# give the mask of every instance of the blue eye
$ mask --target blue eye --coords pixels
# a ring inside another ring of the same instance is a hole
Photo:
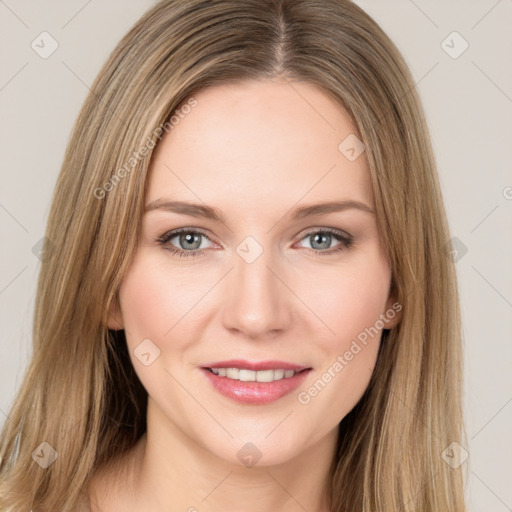
[[[204,245],[202,248],[202,239],[210,240],[207,235],[197,229],[187,228],[181,228],[166,233],[156,240],[161,245],[167,250],[180,257],[193,257],[207,254]],[[310,248],[315,254],[324,255],[330,255],[349,248],[353,242],[353,237],[347,233],[329,228],[325,228],[308,232],[301,240],[310,239]],[[330,246],[333,240],[338,240],[340,243],[332,249]],[[180,247],[177,247],[170,241],[176,238]],[[327,247],[332,250],[326,251]],[[319,246],[317,249],[313,245]]]
[[[324,228],[325,229],[310,232],[301,240],[310,240],[310,247],[316,254],[328,255],[349,248],[353,242],[352,236],[343,233],[336,230]],[[341,243],[332,250],[328,251],[322,250],[330,248],[331,243],[333,240],[337,240]],[[321,247],[313,247],[313,244],[319,246]]]
[[[182,228],[167,233],[157,240],[159,243],[172,253],[180,256],[181,257],[192,257],[205,254],[201,247],[201,237],[209,240],[205,234],[196,230],[186,228]],[[174,238],[178,238],[178,242],[185,250],[176,247],[169,242]]]

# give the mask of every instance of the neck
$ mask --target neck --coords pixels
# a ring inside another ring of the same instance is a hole
[[[127,456],[111,472],[112,476],[103,475],[95,480],[94,490],[91,494],[92,512],[106,510],[110,512],[138,510],[181,510],[189,512],[211,512],[221,510],[225,512],[235,512],[242,509],[246,512],[258,512],[262,510],[328,512],[329,506],[326,491],[330,467],[337,440],[337,429],[293,458],[271,466],[257,465],[250,467],[232,463],[216,456],[190,438],[164,415],[149,397],[147,419],[147,431]]]

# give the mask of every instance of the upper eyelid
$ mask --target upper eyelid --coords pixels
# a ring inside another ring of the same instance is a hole
[[[348,238],[354,238],[351,234],[343,230],[338,228],[324,227],[315,227],[311,228],[306,228],[300,232],[297,236],[301,236],[301,238],[309,234],[319,232],[328,232],[341,237]]]

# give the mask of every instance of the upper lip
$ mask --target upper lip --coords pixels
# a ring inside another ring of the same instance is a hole
[[[246,369],[255,371],[275,369],[293,370],[297,372],[311,368],[309,367],[288,362],[273,360],[253,362],[240,359],[233,359],[231,360],[227,360],[208,363],[201,366],[205,368],[233,368]]]

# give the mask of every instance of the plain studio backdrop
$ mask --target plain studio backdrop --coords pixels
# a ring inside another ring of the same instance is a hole
[[[509,375],[512,364],[512,76],[512,0],[447,1],[435,0],[363,0],[356,2],[380,24],[402,52],[411,69],[426,112],[450,224],[461,295],[465,357],[465,413],[469,444],[467,463],[471,467],[467,493],[469,511],[501,512],[512,511],[512,380]],[[1,255],[0,276],[0,425],[9,420],[7,414],[31,353],[31,331],[36,282],[40,266],[38,242],[43,238],[52,193],[75,118],[98,71],[115,45],[130,27],[155,2],[150,0],[70,0],[66,1],[0,0],[0,156],[2,166],[0,196]]]

